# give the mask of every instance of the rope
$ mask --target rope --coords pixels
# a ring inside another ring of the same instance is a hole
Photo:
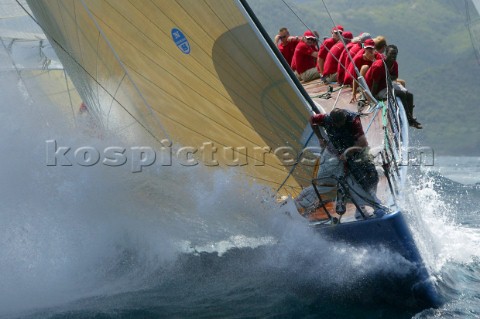
[[[308,27],[305,23],[296,13],[291,7],[291,6],[287,4],[285,0],[282,0],[282,1],[285,5],[295,16],[304,26],[306,29],[312,31],[311,28]]]
[[[388,148],[389,146],[388,129],[387,124],[388,126],[387,115],[387,109],[384,104],[384,106],[382,109],[382,122],[384,129],[384,134],[385,148]]]
[[[312,185],[316,194],[319,199],[319,203],[320,203],[323,209],[327,215],[330,221],[331,219],[332,221],[332,216],[328,210],[325,205],[326,202],[323,201],[321,195],[316,186],[315,181],[316,180],[312,180]]]
[[[333,106],[333,108],[336,108],[336,106],[338,102],[339,98],[341,94],[341,90],[342,91],[344,86],[343,85],[340,87],[339,94],[338,92],[336,100]]]
[[[365,132],[365,134],[367,134],[376,117],[378,114],[379,109],[384,105],[383,101],[380,101],[377,105],[374,110],[374,115],[370,121]],[[365,114],[366,113],[362,113],[361,115]],[[369,114],[372,112],[368,113]]]
[[[73,104],[72,95],[71,97],[70,89],[68,81],[68,78],[65,69],[63,69],[63,72],[65,80],[67,90],[69,98],[71,110],[72,112],[72,116],[76,125],[77,125],[77,120],[74,109]]]
[[[295,162],[291,168],[289,172],[282,183],[280,185],[275,192],[275,194],[277,194],[291,176],[298,165],[300,159],[303,155],[306,147],[309,143],[314,134],[313,130],[312,132],[309,136],[306,142],[304,143],[302,151],[297,157],[296,161]],[[323,149],[321,154],[322,155],[323,153]]]

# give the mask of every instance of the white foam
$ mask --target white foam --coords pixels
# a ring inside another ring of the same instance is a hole
[[[457,195],[463,198],[457,198],[457,202],[451,202],[447,199],[442,197],[432,177],[423,176],[422,179],[415,178],[415,182],[410,184],[403,205],[411,212],[407,215],[418,246],[421,249],[422,255],[430,267],[438,273],[447,262],[466,263],[474,262],[476,258],[480,257],[480,252],[478,249],[480,242],[480,230],[461,224],[457,217],[465,214],[459,210],[458,201],[469,201],[467,194]]]

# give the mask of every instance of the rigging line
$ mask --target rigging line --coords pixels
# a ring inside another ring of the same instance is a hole
[[[282,0],[283,4],[290,10],[297,19],[299,21],[304,25],[306,29],[312,31],[312,33],[314,33],[310,27],[304,22],[292,8],[285,0]],[[312,108],[312,109],[314,112],[315,113],[321,113],[316,111],[319,111],[317,110]],[[345,70],[345,67],[341,62],[337,60],[342,66]],[[345,42],[344,44],[345,48],[346,48]],[[309,95],[309,99],[311,100],[311,98]],[[315,108],[317,107],[314,104]],[[290,69],[290,65],[288,68]],[[317,46],[318,48],[318,43]],[[336,57],[335,58],[336,60]],[[348,73],[348,70],[347,71]],[[312,102],[313,104],[313,101]]]
[[[68,78],[65,69],[63,69],[63,72],[66,85],[69,98],[71,110],[72,112],[72,116],[74,120],[75,124],[75,127],[77,124],[77,120],[74,109],[73,104],[72,96],[71,95],[70,88],[68,82]]]
[[[317,187],[316,182],[315,180],[312,180],[312,185],[317,196],[319,200],[319,205],[320,203],[324,211],[327,215],[329,219],[329,220],[333,221],[333,220],[332,216],[328,210],[325,205],[326,203],[322,198],[322,197]],[[341,218],[341,215],[340,216]]]
[[[306,24],[297,14],[288,3],[284,0],[281,1],[285,4],[285,5],[296,17],[305,27],[308,30],[312,31],[311,28],[306,25]]]
[[[107,121],[106,125],[107,129],[109,129],[110,121],[109,122],[110,117],[114,102],[113,98],[112,100],[107,114]],[[124,73],[121,79],[118,83],[118,85],[116,89],[114,94],[112,95],[116,96],[120,88],[123,84],[123,82],[126,76],[126,73]]]
[[[335,27],[336,25],[334,20],[324,0],[322,0],[322,4],[323,3],[327,13],[330,18],[331,22],[332,22],[332,26]]]
[[[329,16],[333,26],[334,27],[336,26],[335,22],[324,0],[322,0],[322,4],[323,3],[328,15]],[[361,82],[359,81],[357,81],[357,82],[361,88],[367,92],[369,92],[369,87],[365,88]],[[358,69],[354,63],[354,68],[355,72],[357,75],[357,77],[360,77],[361,75]],[[347,49],[347,54],[349,59],[352,64],[353,62],[353,58],[348,50]],[[346,44],[343,38],[343,37],[340,36],[340,39],[344,45],[346,51]],[[355,80],[355,78],[342,64],[342,66],[346,72],[348,72]],[[328,48],[327,49],[329,52]]]
[[[389,207],[388,207],[384,204],[380,202],[377,202],[375,198],[376,196],[377,195],[374,196],[371,194],[356,182],[359,187],[365,194],[362,194],[353,187],[349,187],[348,189],[349,191],[354,193],[361,199],[372,206],[372,207],[384,209],[388,211],[391,211]],[[349,186],[350,186],[347,181],[346,183],[348,187]]]
[[[367,92],[370,92],[368,88],[369,87],[365,88],[361,82],[357,81],[356,77],[349,71],[343,63],[332,54],[334,58],[341,66],[345,71],[347,73],[352,77],[354,81],[356,81],[363,90]],[[292,8],[285,0],[281,0],[285,5],[296,17],[307,29],[313,32],[310,27],[309,28],[306,24],[298,15]],[[350,60],[353,64],[353,59],[351,55],[347,49],[347,45],[342,36],[340,39],[342,42]],[[323,2],[326,9],[332,21],[333,25],[335,25],[335,24],[325,3]],[[354,64],[355,73],[356,71],[357,76],[360,76],[359,72],[356,66]],[[325,46],[324,47],[326,48],[327,52],[331,54],[329,49]]]
[[[374,115],[373,116],[369,123],[365,132],[365,134],[367,134],[370,128],[378,114],[379,108],[377,107],[375,107]],[[383,103],[382,101],[381,103]],[[380,106],[380,103],[379,104]]]
[[[278,193],[283,186],[284,186],[287,181],[291,176],[300,162],[299,160],[303,155],[305,153],[305,149],[308,144],[313,136],[314,134],[313,130],[312,132],[309,136],[306,142],[304,143],[303,148],[299,155],[298,155],[296,160],[289,172],[283,181],[275,192],[276,193]],[[322,151],[322,156],[323,154],[323,149]]]
[[[395,145],[399,148],[401,147],[403,136],[403,132],[401,131],[400,122],[400,110],[398,104],[398,103],[388,103],[387,112],[389,116],[388,117],[389,119],[387,124],[391,124],[390,125],[393,135],[392,139],[393,138],[395,142]],[[396,102],[396,97],[392,97],[394,98]]]
[[[281,0],[287,7],[296,17],[307,29],[313,32],[311,28],[306,25],[306,24],[291,7],[287,4],[285,0]],[[333,57],[350,76],[355,79],[355,78],[346,67],[343,63],[332,54]],[[344,45],[346,51],[346,44],[343,38],[341,36],[340,38],[341,40]],[[347,53],[351,61],[353,61],[353,59],[347,50]],[[328,53],[330,53],[330,50],[325,46],[324,46]],[[355,66],[355,70],[356,70],[358,75],[359,75],[359,71]],[[365,91],[365,89],[361,83],[359,83],[360,87],[362,87]],[[330,14],[327,8],[327,12]],[[323,44],[324,43],[320,44],[323,45]],[[333,18],[332,21],[333,23]]]
[[[384,127],[384,150],[388,152],[389,149],[391,154],[392,153],[393,158],[396,160],[400,159],[397,149],[400,149],[401,146],[396,137],[398,129],[395,122],[390,119],[392,113],[389,107],[385,110]],[[388,124],[390,124],[390,130],[393,135],[392,137],[389,133]],[[393,138],[393,143],[392,141]]]
[[[261,178],[257,176],[246,173],[245,176],[246,176],[253,179],[257,181],[260,181],[267,182],[273,185],[280,185],[280,183],[275,181],[270,178]],[[288,188],[293,194],[293,192],[298,194],[302,190],[302,186],[300,186],[298,182],[297,185],[293,185],[289,184],[290,185],[284,185],[283,189],[284,189],[285,192],[289,192]],[[310,182],[312,178],[298,178],[302,181],[306,182]]]
[[[66,48],[63,47],[55,38],[51,37],[51,41],[52,41],[77,65],[100,87],[122,107],[125,111],[127,113],[145,129],[145,131],[149,133],[156,141],[161,142],[156,135],[152,132],[142,123],[123,105],[112,95],[108,91],[103,85],[99,82],[79,63]],[[28,10],[17,0],[16,1],[18,4],[37,25],[44,30],[42,26]]]
[[[342,85],[338,93],[337,92],[337,97],[335,102],[333,106],[333,109],[335,109],[337,104],[339,100],[339,98],[344,87],[343,85]]]
[[[166,139],[171,140],[167,132],[156,115],[153,109],[144,96],[140,90],[136,83],[131,76],[125,65],[114,48],[103,31],[95,18],[87,6],[84,0],[81,0],[82,5],[90,18],[93,22],[107,44],[111,50],[115,57],[115,58],[122,68],[133,85],[135,89],[147,107],[150,113],[153,117],[162,131],[165,135]]]
[[[347,73],[357,82],[362,89],[366,90],[361,82],[356,79],[356,78],[346,67],[340,60],[340,59],[335,56],[328,47],[323,44],[323,41],[321,45],[327,50],[327,51],[336,61],[345,71]],[[340,36],[340,40],[343,44],[346,51],[351,61],[352,64],[353,62],[353,58],[352,58],[350,53],[347,49],[347,44],[342,36]],[[356,71],[357,76],[360,76],[358,69],[354,63],[355,73]]]
[[[398,110],[399,106],[397,102],[397,98],[401,100],[400,97],[395,96],[395,90],[393,86],[393,82],[391,78],[390,72],[387,65],[385,60],[383,60],[384,67],[385,71],[385,79],[387,94],[387,99],[388,101],[393,100],[396,105]],[[397,128],[398,124],[399,123],[394,123]],[[402,101],[402,107],[405,108],[405,107]]]

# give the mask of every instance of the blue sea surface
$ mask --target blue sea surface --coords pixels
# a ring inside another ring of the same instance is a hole
[[[255,215],[236,211],[238,219],[221,217],[244,207],[234,198],[224,201],[221,197],[233,194],[233,190],[211,189],[217,205],[233,204],[232,209],[214,213],[198,210],[190,213],[207,221],[216,217],[216,227],[224,227],[223,234],[209,229],[210,225],[199,223],[192,228],[175,224],[176,230],[171,232],[162,225],[166,220],[147,215],[149,209],[141,209],[131,216],[120,208],[113,214],[80,202],[81,197],[93,200],[98,196],[119,200],[114,193],[90,194],[85,184],[73,189],[77,203],[84,209],[54,212],[55,206],[36,210],[29,207],[26,211],[2,212],[3,230],[11,235],[3,239],[1,271],[9,277],[0,289],[3,318],[478,318],[480,313],[480,263],[478,247],[480,239],[480,187],[455,182],[433,170],[415,173],[415,179],[423,182],[415,188],[422,227],[413,222],[413,233],[428,233],[430,242],[424,244],[435,256],[426,259],[433,271],[437,285],[445,303],[437,309],[417,309],[406,304],[394,293],[381,290],[384,282],[402,278],[402,268],[408,266],[392,253],[371,248],[357,249],[340,245],[326,247],[325,242],[316,234],[308,232],[299,225],[290,224],[291,230],[280,226],[268,227],[267,222],[282,223],[267,208],[259,212],[258,222],[261,226],[256,225]],[[202,226],[204,239],[193,235],[200,244],[196,245],[193,241],[176,242],[180,232]],[[471,174],[480,175],[478,167],[472,166]],[[451,158],[456,161],[476,160],[471,158]],[[251,233],[242,231],[245,222]],[[140,201],[129,207],[142,206]],[[230,222],[238,225],[221,225]]]

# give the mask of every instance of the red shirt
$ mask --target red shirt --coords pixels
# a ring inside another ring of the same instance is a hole
[[[380,59],[375,61],[371,66],[367,72],[365,76],[365,80],[371,91],[374,96],[383,89],[387,87],[385,78],[386,76],[385,71],[385,67],[383,63],[384,59]],[[398,64],[395,60],[393,64],[389,69],[389,73],[391,77],[396,78],[398,77]],[[378,83],[377,87],[375,91],[373,91],[373,82]]]
[[[337,68],[337,81],[339,84],[343,84],[345,73],[345,69],[346,61],[348,58],[348,51],[356,44],[354,43],[348,43],[345,50],[343,50],[340,56],[339,62]]]
[[[336,44],[336,40],[332,38],[327,38],[321,45],[318,57],[323,59],[325,60],[327,56],[329,50]]]
[[[339,40],[330,50],[330,54],[328,54],[325,60],[324,66],[324,70],[323,75],[326,76],[333,74],[337,72],[338,62],[342,53],[343,52],[345,48],[344,44],[340,41]]]
[[[282,54],[289,65],[291,65],[295,49],[300,40],[296,39],[292,39],[285,44],[284,45],[282,41],[278,44],[278,48]]]
[[[346,72],[344,79],[344,84],[350,85],[353,83],[353,79],[357,79],[357,75],[355,71],[355,66],[359,72],[360,70],[363,65],[367,65],[370,67],[373,63],[374,61],[369,60],[365,60],[364,57],[365,49],[361,49],[355,56],[353,59],[354,63],[350,63],[348,68],[348,72]],[[376,52],[375,53],[375,60],[382,59],[382,55],[380,53]]]
[[[312,56],[312,53],[318,51],[315,45],[311,46],[302,41],[301,40],[296,47],[292,61],[291,67],[295,70],[300,74],[311,68],[315,67],[316,63],[316,58]]]
[[[356,56],[356,55],[362,48],[362,47],[361,43],[355,43],[351,48],[349,52],[352,59]],[[349,66],[351,62],[351,61],[347,54],[347,57],[345,63],[346,70],[348,70]],[[347,74],[347,72],[345,75],[346,78]],[[344,79],[345,81],[345,78]]]

